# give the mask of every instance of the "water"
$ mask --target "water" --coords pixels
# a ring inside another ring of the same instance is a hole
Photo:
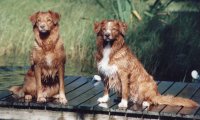
[[[17,57],[17,58],[14,56],[10,57],[0,57],[0,90],[4,90],[9,88],[11,86],[15,85],[19,85],[23,84],[24,78],[24,77],[26,73],[30,67],[29,61],[28,57]],[[82,71],[81,69],[81,65],[80,63],[76,63],[68,61],[66,65],[65,66],[65,76],[69,75],[78,76],[93,76],[93,73],[89,73],[88,71]]]
[[[8,88],[13,85],[19,85],[23,83],[24,77],[25,74],[28,68],[29,67],[22,67],[16,66],[14,67],[0,67],[0,90],[4,90]]]

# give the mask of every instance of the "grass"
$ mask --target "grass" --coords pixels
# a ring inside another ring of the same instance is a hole
[[[96,1],[84,0],[52,0],[51,1],[47,0],[25,0],[27,1],[21,0],[9,0],[5,1],[0,1],[0,51],[1,61],[1,65],[18,65],[16,64],[25,65],[29,65],[28,60],[28,56],[32,46],[34,39],[31,22],[29,20],[29,16],[35,12],[39,11],[43,11],[52,10],[57,12],[61,14],[60,29],[61,36],[65,43],[65,47],[68,55],[70,65],[80,63],[77,67],[81,68],[81,64],[88,59],[92,59],[92,52],[90,52],[94,50],[94,47],[88,47],[88,44],[95,44],[95,36],[93,32],[93,25],[94,21],[99,21],[107,17],[109,13],[107,10],[98,5]],[[71,61],[77,61],[75,63]]]
[[[31,22],[29,21],[28,17],[35,12],[51,10],[61,13],[60,30],[61,36],[65,43],[65,46],[68,57],[68,61],[66,74],[75,75],[92,75],[96,72],[94,56],[96,47],[95,44],[95,35],[93,31],[93,23],[96,21],[100,21],[104,19],[120,19],[128,24],[128,32],[126,36],[126,41],[129,46],[134,52],[144,65],[148,72],[154,75],[156,79],[175,80],[190,80],[190,73],[192,69],[200,69],[200,58],[199,54],[200,48],[200,44],[199,40],[200,34],[200,29],[196,26],[199,26],[199,12],[167,12],[163,10],[150,12],[150,7],[153,3],[146,0],[132,1],[134,0],[54,0],[1,0],[0,5],[0,66],[10,66],[14,65],[25,66],[29,65],[29,60],[28,56],[32,46],[34,39]],[[132,12],[136,9],[143,20],[139,20]]]

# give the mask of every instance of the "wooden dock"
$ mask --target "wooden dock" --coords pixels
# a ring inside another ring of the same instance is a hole
[[[118,109],[117,104],[118,106],[119,100],[114,92],[110,94],[110,101],[106,104],[98,104],[97,100],[103,93],[103,86],[102,84],[95,86],[91,83],[92,77],[70,76],[66,76],[65,79],[66,94],[68,101],[68,105],[62,105],[50,100],[46,103],[38,103],[34,101],[36,100],[30,101],[24,101],[24,99],[17,99],[19,100],[13,98],[11,93],[6,90],[0,90],[0,119],[53,119],[66,120],[64,119],[70,120],[77,119],[81,120],[102,119],[108,120],[107,119],[117,120],[124,119],[141,119],[139,118],[146,119],[170,119],[168,120],[177,119],[189,119],[193,120],[196,119],[200,119],[200,108],[190,109],[192,108],[178,107],[173,107],[164,105],[154,106],[147,110],[147,108],[143,108],[138,105],[130,103],[128,109],[122,110],[124,109]],[[157,82],[160,93],[165,95],[168,94],[192,99],[199,103],[200,103],[200,83],[189,83],[173,82],[159,81]]]

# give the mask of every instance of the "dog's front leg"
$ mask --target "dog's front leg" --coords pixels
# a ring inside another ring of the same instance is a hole
[[[59,74],[59,102],[63,104],[66,104],[67,102],[66,96],[65,95],[64,82],[64,65],[60,65],[59,68],[58,72]]]
[[[127,108],[128,106],[128,100],[129,92],[128,79],[127,74],[123,72],[119,72],[122,74],[120,74],[121,86],[122,87],[121,90],[121,96],[122,94],[121,98],[122,97],[121,101],[118,105],[118,107],[123,108]]]
[[[103,97],[98,98],[98,100],[97,101],[101,103],[104,103],[108,101],[109,99],[109,83],[108,85],[109,81],[108,83],[109,78],[107,77],[103,77],[104,88],[104,92]]]
[[[46,102],[46,99],[44,95],[43,97],[43,89],[42,91],[43,87],[42,89],[41,76],[41,69],[39,65],[35,65],[34,67],[36,82],[36,87],[37,91],[36,89],[37,93],[37,102]]]

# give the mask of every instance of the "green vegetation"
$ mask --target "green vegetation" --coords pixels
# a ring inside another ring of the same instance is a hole
[[[96,21],[100,21],[104,19],[119,19],[126,22],[128,25],[128,32],[126,36],[126,42],[142,62],[147,70],[157,78],[155,79],[176,80],[190,80],[190,73],[192,69],[200,69],[200,57],[199,53],[200,49],[200,43],[199,39],[200,33],[199,8],[198,6],[199,2],[192,0],[189,2],[181,0],[112,0],[0,0],[0,65],[3,66],[17,65],[22,66],[29,66],[28,56],[34,39],[31,24],[28,18],[33,12],[52,10],[61,13],[60,29],[61,37],[65,42],[65,46],[68,56],[68,61],[66,74],[81,75],[90,75],[94,74],[96,70],[95,66],[96,66],[94,58],[95,48],[95,35],[93,31],[93,23]]]

